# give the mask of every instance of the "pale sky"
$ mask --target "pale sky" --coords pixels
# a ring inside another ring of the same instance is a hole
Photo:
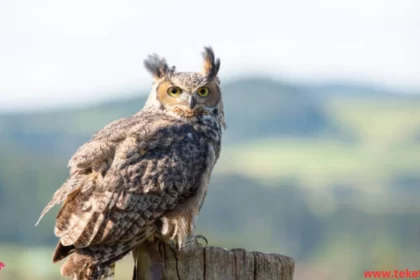
[[[79,0],[0,0],[0,111],[20,110],[28,108],[42,108],[94,102],[150,87],[150,75],[144,70],[143,60],[149,53],[157,53],[166,57],[170,64],[175,64],[178,70],[199,70],[201,65],[201,52],[204,45],[211,45],[222,61],[220,76],[227,81],[231,77],[252,73],[262,73],[298,81],[323,82],[338,79],[362,81],[401,89],[420,89],[420,0],[406,0],[305,0],[294,1],[266,0],[251,1],[241,0],[210,0],[206,2],[194,0],[143,1]]]

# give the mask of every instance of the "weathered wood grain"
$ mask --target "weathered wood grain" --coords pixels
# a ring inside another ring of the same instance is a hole
[[[162,269],[161,274],[163,280],[271,280],[292,280],[294,271],[294,260],[290,257],[285,256],[278,254],[266,254],[259,252],[250,252],[243,249],[236,249],[228,250],[223,248],[210,246],[204,247],[199,245],[186,251],[182,251],[177,253],[167,245],[162,246],[161,251]],[[137,280],[153,280],[149,271],[137,271]]]

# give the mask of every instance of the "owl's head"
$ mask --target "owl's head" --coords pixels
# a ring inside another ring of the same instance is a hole
[[[211,47],[205,47],[203,54],[204,62],[203,67],[201,72],[177,72],[175,66],[169,67],[165,59],[156,55],[150,55],[144,62],[145,68],[152,74],[153,80],[153,85],[151,93],[145,106],[153,106],[186,119],[197,118],[207,115],[223,116],[223,110],[222,97],[220,87],[220,82],[217,76],[220,66],[220,59],[216,59],[213,51]]]

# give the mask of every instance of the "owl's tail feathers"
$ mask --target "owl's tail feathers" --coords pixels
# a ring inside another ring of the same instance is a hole
[[[68,259],[61,267],[60,272],[62,276],[69,276],[73,275],[73,280],[112,280],[115,272],[115,263],[92,264],[90,256],[80,254],[76,251],[70,255]]]
[[[59,240],[58,243],[54,251],[52,260],[54,264],[55,263],[63,259],[74,252],[75,251],[75,247],[73,245],[67,246],[62,245],[62,244]]]

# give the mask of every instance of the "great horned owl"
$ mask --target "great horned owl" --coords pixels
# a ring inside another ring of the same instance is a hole
[[[81,146],[69,161],[70,177],[55,193],[41,215],[40,219],[56,204],[62,204],[56,218],[55,234],[60,239],[53,255],[53,262],[69,257],[61,268],[61,275],[74,275],[74,279],[103,279],[112,275],[115,262],[143,244],[152,240],[161,240],[174,243],[181,249],[194,232],[195,222],[205,198],[212,170],[220,155],[222,130],[225,126],[223,105],[219,79],[217,75],[220,67],[220,60],[215,58],[212,48],[206,47],[203,54],[204,66],[201,72],[177,72],[175,67],[169,67],[164,58],[154,55],[149,56],[144,63],[146,68],[153,76],[152,90],[143,109],[132,116],[112,122],[94,134],[90,141]]]

